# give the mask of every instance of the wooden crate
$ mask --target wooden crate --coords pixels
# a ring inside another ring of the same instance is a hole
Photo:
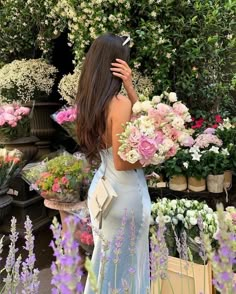
[[[168,279],[164,280],[159,279],[159,283],[161,291],[158,290],[158,280],[151,282],[151,294],[172,294],[172,290],[170,284],[171,284],[175,294],[197,294],[201,293],[208,294],[213,294],[212,281],[212,271],[210,262],[206,266],[202,265],[185,261],[178,258],[172,257],[168,257]],[[205,292],[204,289],[204,266],[205,268]]]

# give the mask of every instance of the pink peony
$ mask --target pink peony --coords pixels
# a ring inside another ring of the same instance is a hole
[[[17,120],[15,116],[9,113],[6,113],[6,112],[2,114],[3,116],[3,117],[7,123],[11,124],[11,123],[16,121]]]
[[[30,108],[26,107],[21,107],[17,109],[16,109],[14,113],[14,115],[18,116],[19,115],[25,116],[29,115],[30,111]]]
[[[141,135],[138,147],[138,151],[141,156],[146,159],[151,159],[154,155],[157,149],[157,146],[155,140]]]
[[[3,126],[6,122],[5,118],[4,118],[3,114],[0,114],[0,126]]]
[[[11,105],[5,105],[4,104],[3,109],[5,113],[14,114],[14,107]]]

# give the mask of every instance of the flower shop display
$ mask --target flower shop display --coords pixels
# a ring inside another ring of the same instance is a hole
[[[30,113],[31,109],[27,107],[24,107],[19,104],[15,103],[11,104],[4,104],[0,106],[0,139],[2,142],[7,141],[13,140],[18,138],[25,137],[29,136],[30,132]]]
[[[6,102],[21,101],[21,103],[27,103],[34,100],[37,101],[45,101],[51,92],[54,84],[57,72],[57,69],[53,66],[49,64],[43,59],[24,59],[20,60],[15,60],[10,63],[3,66],[0,70],[0,101]]]
[[[62,153],[54,158],[37,163],[28,164],[24,169],[22,173],[24,179],[29,183],[31,188],[37,191],[43,197],[47,199],[62,202],[76,202],[81,201],[81,193],[84,188],[88,186],[92,176],[92,173],[84,157],[80,155],[76,154],[72,155],[66,152],[62,152]]]
[[[151,101],[136,102],[133,106],[133,119],[124,126],[124,132],[120,136],[121,145],[118,152],[119,156],[124,160],[133,163],[139,160],[143,166],[151,164],[154,165],[159,165],[169,158],[175,155],[180,146],[189,146],[193,141],[192,136],[191,138],[192,130],[185,128],[185,122],[188,122],[191,118],[188,109],[184,104],[177,100],[176,94],[172,92],[168,93],[166,92],[159,96],[154,96]]]
[[[178,252],[172,249],[176,248],[178,239],[180,239],[184,230],[186,233],[186,243],[190,248],[192,253],[193,261],[199,263],[204,263],[200,255],[199,257],[199,252],[201,243],[200,236],[200,231],[198,223],[198,219],[201,218],[203,225],[202,229],[204,234],[208,234],[212,241],[214,245],[214,241],[213,237],[217,229],[216,215],[210,207],[204,202],[200,202],[196,200],[180,199],[176,199],[172,200],[165,198],[161,198],[152,203],[151,216],[152,214],[152,222],[150,230],[151,235],[155,233],[158,227],[159,221],[159,215],[162,214],[167,229],[166,231],[165,238],[169,251],[169,255],[176,257]]]
[[[52,115],[53,120],[55,121],[65,129],[71,138],[72,137],[75,141],[75,142],[77,141],[76,130],[76,126],[77,108],[74,106],[69,106],[67,107],[65,106]]]
[[[10,151],[5,148],[1,148],[0,151],[0,191],[2,191],[7,192],[10,179],[14,177],[20,172],[23,165],[22,158],[23,154],[18,150],[17,149]]]

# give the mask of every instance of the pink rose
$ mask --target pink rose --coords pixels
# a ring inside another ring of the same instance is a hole
[[[146,159],[151,159],[154,155],[157,149],[157,145],[154,139],[151,139],[147,137],[141,135],[138,147],[138,151],[140,155]]]
[[[130,144],[132,147],[136,147],[138,145],[141,135],[139,130],[134,126],[133,127],[132,125],[131,130],[128,140]]]
[[[148,111],[148,115],[149,117],[154,119],[155,121],[155,126],[157,129],[160,125],[162,121],[162,118],[160,114],[159,110],[157,110],[152,108]]]
[[[162,131],[155,131],[155,139],[154,139],[158,147],[159,144],[163,144],[162,143],[164,139],[164,135]]]
[[[58,185],[58,183],[54,183],[52,186],[52,191],[57,193],[62,191],[61,190],[59,183]]]
[[[177,148],[175,145],[171,147],[167,153],[166,156],[168,158],[175,156],[177,152]]]
[[[8,122],[10,125],[11,123],[16,121],[16,117],[13,115],[9,113],[4,113],[2,114],[3,116],[7,123]]]
[[[159,103],[158,105],[157,103],[156,110],[156,114],[163,118],[164,116],[165,118],[168,114],[169,113],[172,111],[171,107],[163,103]]]
[[[65,185],[70,181],[64,176],[61,178],[61,183]]]

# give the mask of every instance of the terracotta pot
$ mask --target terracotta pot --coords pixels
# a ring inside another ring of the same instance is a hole
[[[228,170],[224,172],[224,188],[229,189],[232,187],[232,171],[230,170]]]
[[[202,178],[200,179],[198,179],[194,177],[188,177],[188,189],[195,192],[198,192],[206,190],[206,180]]]
[[[176,191],[183,191],[187,189],[187,180],[185,176],[181,175],[177,176],[174,176],[170,178],[169,183],[169,189]]]
[[[41,140],[50,140],[56,130],[55,130],[53,121],[50,116],[52,114],[60,107],[60,103],[46,102],[36,102],[35,104],[31,103],[25,104],[26,107],[28,107],[32,108],[33,112],[32,118],[30,122],[31,135],[37,137]]]
[[[224,174],[219,174],[221,175],[208,175],[207,178],[207,188],[209,192],[214,193],[222,193],[224,190]]]

